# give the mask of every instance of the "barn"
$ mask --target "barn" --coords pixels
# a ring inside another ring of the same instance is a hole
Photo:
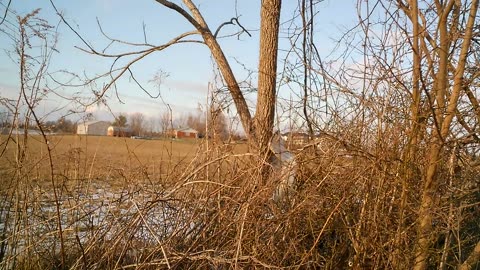
[[[133,135],[133,133],[131,129],[127,127],[121,127],[113,126],[109,126],[107,131],[107,135],[109,136],[122,137],[129,137]]]
[[[88,121],[86,122],[82,122],[78,124],[77,129],[77,134],[82,135],[107,135],[107,130],[110,125],[110,123],[106,121]]]
[[[190,128],[184,128],[180,129],[176,129],[174,132],[175,138],[179,139],[184,138],[191,138],[195,139],[198,138],[198,131],[194,129]]]

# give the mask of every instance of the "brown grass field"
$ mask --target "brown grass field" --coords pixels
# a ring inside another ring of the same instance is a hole
[[[142,174],[147,177],[158,177],[163,174],[169,174],[180,170],[202,151],[206,151],[206,141],[184,139],[186,140],[154,139],[150,140],[100,136],[57,135],[47,137],[51,152],[54,174],[63,176],[69,179],[91,179],[116,180],[120,178],[137,179],[130,174]],[[21,165],[29,175],[36,175],[36,180],[48,178],[50,172],[50,163],[46,144],[42,136],[28,136],[24,160]],[[0,174],[4,176],[11,174],[15,169],[19,158],[17,146],[12,139],[7,143],[7,136],[0,136],[1,151],[5,148],[5,153],[0,158]],[[14,139],[23,142],[23,135]],[[245,147],[235,147],[241,151]],[[20,143],[21,147],[25,147],[25,143]],[[129,177],[124,176],[128,173]]]

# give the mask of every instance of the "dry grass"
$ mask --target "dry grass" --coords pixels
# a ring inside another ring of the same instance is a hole
[[[147,178],[157,179],[181,170],[196,156],[201,149],[201,141],[195,140],[177,140],[161,139],[151,140],[98,136],[58,135],[60,136],[48,136],[53,160],[55,174],[70,179],[100,179],[114,185],[119,180],[121,185],[126,177],[129,180]],[[41,181],[47,179],[49,174],[47,147],[41,136],[29,136],[26,147],[21,138],[17,138],[20,148],[11,140],[6,147],[6,152],[0,159],[0,173],[11,173],[16,167],[18,156],[17,151],[24,151],[26,155],[22,165],[30,176],[34,176],[34,181]],[[0,142],[4,147],[7,137],[1,136]]]
[[[306,147],[295,154],[298,166],[297,188],[288,201],[276,202],[271,199],[279,182],[274,172],[266,178],[260,158],[247,153],[246,145],[230,145],[201,141],[165,141],[99,137],[55,136],[48,139],[53,147],[54,183],[38,180],[48,176],[47,161],[44,154],[45,146],[35,137],[29,138],[25,161],[15,162],[12,144],[2,159],[9,161],[9,166],[2,162],[1,221],[0,268],[23,269],[170,269],[347,269],[351,263],[358,269],[409,269],[413,256],[414,222],[418,193],[411,192],[405,212],[405,223],[399,223],[400,161],[366,154],[359,149],[350,149],[341,143],[329,139],[316,147]],[[479,236],[473,232],[480,228],[474,219],[479,207],[461,206],[469,212],[453,219],[460,224],[456,232],[459,241],[451,241],[452,256],[459,247],[466,255]],[[440,202],[436,223],[439,251],[450,219],[444,212],[457,198]],[[478,172],[466,168],[452,185],[462,186],[464,182],[474,183]],[[462,203],[478,203],[478,190],[463,187]],[[406,259],[401,263],[395,262],[392,255],[399,250]],[[394,241],[400,227],[400,244]],[[453,262],[464,259],[451,256],[448,261]],[[412,183],[412,189],[421,189]],[[63,226],[60,234],[58,223]],[[51,193],[57,191],[57,199]]]
[[[199,144],[197,141],[146,140],[101,136],[90,136],[65,135],[61,136],[48,136],[49,142],[55,162],[62,162],[57,166],[61,167],[65,166],[69,158],[80,157],[84,163],[91,164],[100,168],[111,166],[126,167],[170,160],[178,161],[192,158],[196,154]],[[37,161],[46,159],[47,147],[40,136],[29,136],[27,147],[31,156],[29,158]],[[7,147],[6,154],[1,158],[2,162],[2,169],[11,168],[15,161],[16,144],[10,143]],[[5,142],[7,137],[2,135],[0,142]]]

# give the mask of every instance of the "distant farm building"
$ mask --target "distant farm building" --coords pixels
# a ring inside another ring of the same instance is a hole
[[[190,138],[195,139],[199,137],[199,133],[197,130],[190,128],[179,128],[181,129],[176,129],[167,131],[168,136],[178,139],[186,138]]]
[[[107,135],[107,130],[110,125],[110,123],[106,121],[88,121],[86,122],[82,122],[78,124],[77,129],[77,134],[82,135],[103,135],[103,136]]]
[[[127,127],[123,127],[109,126],[107,131],[107,135],[109,136],[120,137],[129,137],[133,135],[133,131],[129,128]]]

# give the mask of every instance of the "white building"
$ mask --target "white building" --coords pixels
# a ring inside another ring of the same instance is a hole
[[[109,122],[105,121],[89,121],[85,122],[82,122],[78,124],[77,129],[77,134],[82,135],[107,135],[107,131],[109,126],[111,125]]]

